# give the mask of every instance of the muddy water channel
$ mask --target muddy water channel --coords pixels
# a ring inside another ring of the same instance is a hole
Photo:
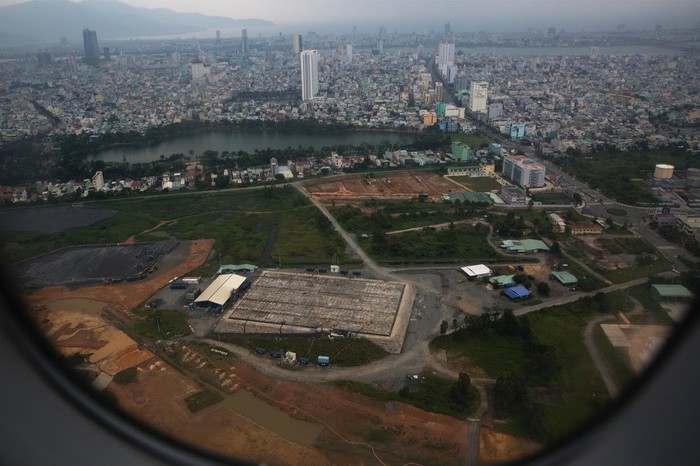
[[[220,404],[240,414],[261,426],[294,443],[308,447],[312,445],[324,427],[320,424],[296,419],[285,412],[263,400],[258,398],[246,390],[240,390],[226,399]]]

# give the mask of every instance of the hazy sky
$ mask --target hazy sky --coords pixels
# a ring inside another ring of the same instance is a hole
[[[128,4],[150,8],[162,7],[185,12],[193,12],[237,18],[257,18],[269,20],[280,26],[292,24],[335,23],[357,23],[359,28],[364,24],[374,24],[384,23],[390,28],[422,30],[427,29],[441,29],[443,23],[450,21],[454,30],[523,30],[529,27],[545,27],[550,25],[571,30],[608,28],[620,23],[633,27],[660,24],[666,27],[693,27],[700,19],[700,0],[339,0],[129,0],[121,0]],[[0,0],[0,5],[17,3],[22,0]]]

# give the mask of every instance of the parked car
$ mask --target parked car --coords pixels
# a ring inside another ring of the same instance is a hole
[[[258,355],[262,355],[266,354],[267,350],[266,348],[259,347],[255,350]]]

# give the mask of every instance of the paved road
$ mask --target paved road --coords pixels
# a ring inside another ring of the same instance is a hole
[[[611,376],[608,368],[605,364],[601,355],[593,339],[593,332],[596,326],[602,322],[616,319],[616,316],[612,315],[607,315],[590,320],[584,330],[584,341],[588,351],[593,361],[605,384],[609,394],[611,397],[615,397],[619,391],[617,386]]]
[[[643,277],[641,278],[623,283],[613,285],[594,291],[585,293],[581,292],[558,298],[549,299],[545,302],[537,305],[523,307],[514,311],[513,313],[516,317],[540,310],[547,307],[556,306],[573,302],[585,296],[593,296],[600,292],[604,293],[608,293],[646,283],[649,277]]]

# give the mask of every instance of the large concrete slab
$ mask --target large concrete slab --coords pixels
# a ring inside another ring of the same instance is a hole
[[[253,283],[248,291],[225,315],[217,327],[217,331],[227,333],[250,333],[311,334],[323,328],[335,328],[350,331],[359,335],[388,342],[384,347],[393,352],[400,351],[413,304],[414,292],[410,284],[322,274],[302,274],[265,270]]]

